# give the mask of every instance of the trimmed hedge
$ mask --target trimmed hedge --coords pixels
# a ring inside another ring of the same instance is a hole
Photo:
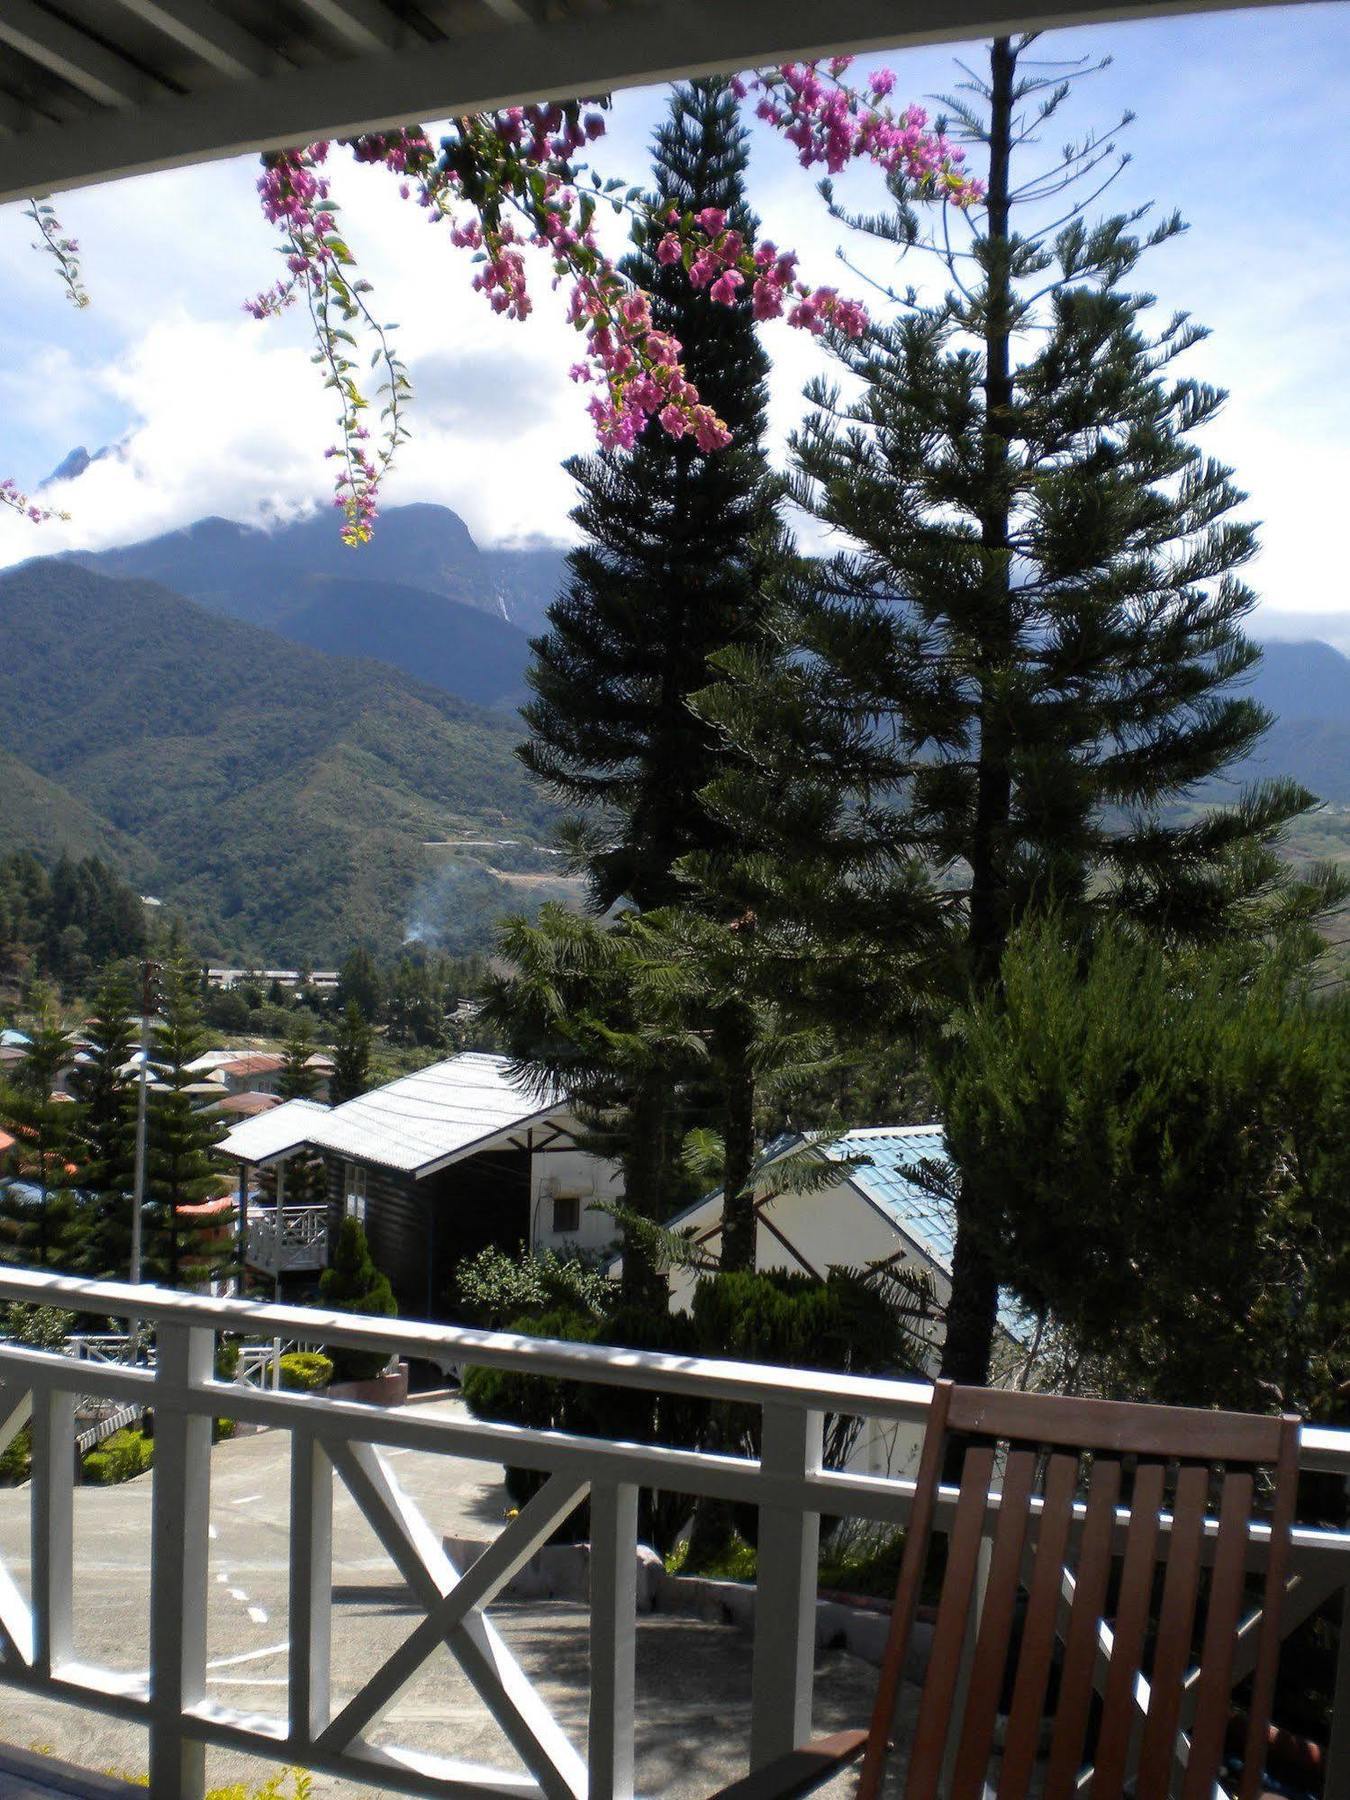
[[[123,1429],[114,1433],[84,1458],[83,1473],[85,1481],[98,1485],[111,1485],[135,1478],[148,1470],[153,1465],[154,1443],[139,1430]]]
[[[280,1358],[280,1385],[284,1390],[308,1392],[327,1387],[334,1372],[334,1361],[323,1353],[298,1351],[285,1354]]]

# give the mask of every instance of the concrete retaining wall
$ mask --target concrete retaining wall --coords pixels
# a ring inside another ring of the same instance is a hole
[[[648,1546],[637,1547],[637,1613],[675,1613],[710,1619],[752,1631],[757,1593],[754,1584],[695,1576],[669,1576],[660,1558]],[[890,1610],[847,1597],[817,1599],[815,1633],[816,1647],[843,1649],[876,1667],[880,1664],[890,1623]],[[546,1545],[521,1568],[503,1591],[507,1599],[589,1600],[589,1545],[585,1544]],[[932,1624],[921,1618],[914,1628],[907,1676],[921,1679],[931,1639]],[[487,1547],[481,1541],[446,1537],[443,1548],[457,1567],[464,1568]]]

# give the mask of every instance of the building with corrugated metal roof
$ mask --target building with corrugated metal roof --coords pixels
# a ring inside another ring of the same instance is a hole
[[[443,1317],[457,1264],[491,1244],[513,1253],[523,1245],[600,1255],[615,1238],[613,1222],[594,1205],[622,1197],[620,1171],[577,1146],[575,1121],[557,1090],[531,1088],[512,1078],[505,1057],[467,1052],[432,1065],[330,1109],[309,1100],[292,1100],[235,1126],[216,1148],[240,1170],[240,1211],[245,1260],[258,1274],[278,1279],[287,1271],[249,1254],[274,1257],[285,1235],[274,1228],[277,1207],[286,1222],[285,1165],[298,1155],[321,1156],[329,1174],[328,1238],[346,1213],[363,1220],[375,1262],[389,1277],[403,1314],[431,1318]],[[276,1171],[276,1203],[264,1213],[255,1203],[250,1227],[250,1185],[262,1170]],[[324,1259],[316,1253],[292,1271],[311,1275]],[[312,1250],[317,1242],[312,1231],[303,1234]]]
[[[941,1124],[857,1128],[816,1144],[819,1155],[838,1166],[838,1179],[805,1192],[775,1191],[773,1166],[812,1143],[802,1134],[784,1135],[768,1147],[756,1172],[756,1269],[797,1271],[823,1280],[831,1268],[888,1268],[925,1277],[932,1290],[932,1314],[919,1328],[919,1339],[927,1343],[923,1373],[936,1374],[943,1338],[943,1316],[950,1293],[955,1231],[953,1208],[921,1177],[924,1164],[939,1169],[947,1157]],[[869,1420],[850,1459],[853,1466],[879,1473],[913,1473],[922,1434],[917,1427],[882,1426]],[[669,1221],[666,1229],[685,1236],[709,1263],[719,1258],[723,1196],[719,1189]],[[1026,1320],[1009,1296],[1002,1296],[998,1315],[1007,1369],[1012,1372],[1024,1357],[1018,1346],[1030,1335]],[[670,1275],[672,1309],[688,1307],[698,1271],[678,1266]]]

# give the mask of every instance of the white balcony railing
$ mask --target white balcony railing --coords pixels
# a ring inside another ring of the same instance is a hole
[[[311,1271],[323,1268],[327,1260],[328,1208],[324,1205],[282,1206],[279,1221],[277,1209],[252,1211],[248,1219],[245,1259],[251,1268],[274,1275],[295,1271]]]
[[[926,1386],[544,1341],[103,1284],[14,1270],[0,1274],[0,1297],[113,1316],[136,1314],[157,1336],[153,1369],[83,1362],[10,1344],[0,1345],[0,1446],[32,1415],[31,1603],[0,1573],[0,1682],[147,1727],[153,1800],[202,1800],[205,1745],[220,1745],[409,1794],[539,1794],[554,1800],[627,1800],[633,1789],[636,1501],[641,1486],[754,1504],[760,1509],[749,1756],[756,1766],[810,1735],[817,1547],[821,1513],[904,1523],[914,1491],[907,1481],[821,1467],[823,1412],[921,1424],[930,1396]],[[446,1365],[489,1365],[535,1375],[697,1395],[761,1408],[764,1446],[759,1460],[392,1411],[322,1397],[226,1388],[213,1379],[214,1337],[223,1331],[386,1351]],[[290,1434],[288,1669],[283,1707],[274,1714],[234,1712],[210,1699],[206,1685],[211,1419],[220,1412]],[[153,1406],[156,1420],[151,1522],[149,1667],[138,1677],[82,1664],[73,1654],[73,1409],[76,1390]],[[587,1493],[592,1511],[589,1734],[584,1756],[571,1744],[500,1638],[486,1609]],[[414,1631],[335,1713],[329,1691],[334,1478],[370,1523],[424,1615]],[[403,1449],[533,1469],[546,1484],[469,1568],[457,1568],[393,1476],[386,1454]],[[411,1676],[442,1643],[447,1644],[528,1771],[524,1777],[369,1741],[368,1734]],[[1285,1638],[1350,1583],[1350,1533],[1297,1527],[1281,1623]],[[1350,1794],[1350,1621],[1338,1668],[1324,1795]],[[1350,1432],[1304,1427],[1302,1467],[1350,1476]],[[1243,1680],[1242,1648],[1256,1634],[1241,1631],[1232,1679]],[[993,1492],[985,1527],[992,1532],[1001,1498]]]

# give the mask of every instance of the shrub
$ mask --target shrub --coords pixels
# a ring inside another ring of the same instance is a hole
[[[324,1307],[375,1318],[396,1316],[398,1308],[387,1277],[377,1269],[370,1255],[365,1229],[357,1219],[348,1215],[343,1220],[332,1262],[320,1278],[320,1297]],[[364,1380],[380,1375],[390,1359],[386,1353],[329,1346],[334,1374],[341,1380]]]
[[[540,1429],[692,1448],[699,1446],[706,1428],[707,1404],[700,1399],[682,1395],[549,1379],[479,1366],[465,1371],[463,1396],[473,1416]],[[615,1308],[604,1319],[576,1309],[553,1311],[514,1320],[509,1329],[527,1335],[579,1342],[610,1343],[687,1355],[695,1353],[694,1327],[687,1315],[646,1308]],[[639,1529],[643,1539],[664,1555],[673,1545],[692,1507],[689,1498],[676,1494],[643,1489],[639,1505]],[[538,1472],[507,1468],[506,1486],[516,1504],[524,1503],[543,1483]],[[589,1528],[587,1508],[581,1507],[557,1534],[561,1538],[584,1538]]]
[[[855,1373],[905,1373],[916,1366],[919,1341],[914,1330],[926,1298],[883,1276],[835,1269],[824,1282],[787,1272],[721,1274],[700,1280],[689,1315],[612,1303],[602,1313],[574,1303],[533,1311],[501,1324],[524,1335],[689,1355],[723,1357]],[[466,1370],[462,1394],[473,1416],[542,1430],[759,1455],[760,1413],[758,1407],[712,1406],[702,1398],[558,1380],[481,1367]],[[671,1549],[692,1508],[686,1496],[644,1490],[640,1503],[640,1531],[659,1554]],[[830,1415],[826,1427],[826,1458],[830,1464],[842,1464],[860,1423],[848,1415]],[[507,1469],[507,1490],[518,1504],[529,1498],[544,1479],[535,1472]],[[758,1511],[750,1506],[731,1509],[726,1520],[751,1545],[757,1535]],[[575,1534],[586,1531],[584,1512],[568,1523]],[[491,1273],[496,1266],[479,1257],[479,1266]]]
[[[497,1331],[525,1315],[553,1311],[573,1311],[601,1318],[614,1303],[615,1286],[605,1275],[576,1255],[562,1255],[551,1249],[530,1253],[523,1244],[515,1257],[491,1245],[461,1265],[456,1276],[456,1306],[466,1322]]]
[[[298,1351],[284,1354],[280,1360],[280,1385],[284,1390],[303,1392],[313,1391],[327,1386],[333,1374],[335,1362],[322,1353]]]
[[[19,1429],[0,1455],[0,1486],[9,1487],[19,1485],[30,1477],[31,1469],[31,1426],[26,1424]]]
[[[58,1308],[11,1301],[0,1310],[0,1333],[25,1346],[42,1350],[59,1350],[78,1324],[77,1315]]]
[[[153,1465],[154,1449],[153,1441],[138,1430],[122,1429],[114,1433],[84,1458],[83,1471],[85,1480],[96,1485],[111,1485],[135,1478],[148,1470]]]

